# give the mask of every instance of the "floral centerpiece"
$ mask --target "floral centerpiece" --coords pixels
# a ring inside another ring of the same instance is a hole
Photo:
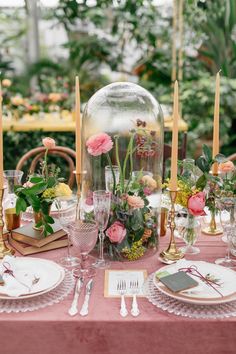
[[[49,234],[53,233],[53,229],[51,225],[54,223],[54,219],[50,215],[51,206],[55,199],[59,197],[68,197],[73,193],[67,184],[63,183],[64,179],[59,177],[60,168],[54,165],[49,165],[47,160],[48,158],[48,153],[49,149],[53,149],[56,145],[54,140],[48,137],[43,139],[43,144],[46,148],[43,162],[42,162],[40,171],[37,174],[29,175],[27,182],[23,186],[19,185],[15,186],[15,194],[17,195],[16,208],[16,213],[24,212],[30,205],[33,209],[37,221],[35,227],[41,230],[46,237]]]
[[[105,155],[111,171],[113,182],[111,188],[112,198],[110,215],[107,229],[105,242],[110,255],[112,259],[133,261],[143,256],[149,248],[157,246],[157,215],[155,210],[151,206],[149,197],[158,187],[158,182],[147,172],[141,170],[134,173],[133,168],[133,155],[135,151],[139,153],[141,135],[145,146],[145,151],[152,151],[152,146],[155,142],[151,133],[143,129],[139,128],[131,131],[127,149],[124,157],[121,161],[119,154],[119,135],[115,136],[114,141],[107,133],[100,133],[92,136],[87,140],[86,145],[89,154],[94,157]],[[113,149],[117,166],[119,171],[119,177],[115,174],[110,155],[109,154]],[[85,218],[92,217],[92,212],[86,214]],[[86,202],[91,204],[91,200]]]

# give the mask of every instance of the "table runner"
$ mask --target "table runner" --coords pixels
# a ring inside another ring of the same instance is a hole
[[[89,353],[98,354],[112,354],[153,353],[168,354],[172,353],[221,354],[230,354],[236,352],[236,318],[217,320],[192,319],[175,316],[156,308],[145,299],[139,299],[139,306],[142,314],[136,318],[130,315],[122,319],[119,314],[119,299],[107,299],[103,298],[104,270],[99,270],[96,277],[90,304],[90,314],[86,317],[76,316],[72,318],[67,313],[73,295],[68,296],[63,302],[31,313],[5,314],[0,314],[0,354],[7,354],[31,354],[35,353],[40,354],[85,354]],[[212,261],[226,254],[226,245],[222,242],[220,237],[201,236],[197,244],[202,253],[186,258],[190,259]],[[113,263],[111,269],[147,269],[149,274],[162,266],[156,254],[149,258],[133,263]],[[66,249],[62,249],[37,255],[37,257],[42,257],[50,259],[58,259]],[[165,237],[161,239],[160,249],[165,248],[169,238]],[[127,308],[131,308],[131,299],[127,299]],[[83,300],[82,296],[79,302],[80,307]]]

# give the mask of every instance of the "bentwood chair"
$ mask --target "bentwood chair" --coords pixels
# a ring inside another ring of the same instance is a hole
[[[51,149],[48,150],[48,156],[53,155],[53,157],[59,157],[60,159],[64,159],[67,165],[68,174],[69,176],[67,180],[68,185],[72,188],[75,180],[75,177],[73,172],[75,169],[75,158],[76,156],[75,151],[69,148],[60,146],[56,146],[55,148]],[[45,152],[45,147],[38,147],[29,151],[21,157],[21,158],[17,164],[16,169],[17,170],[25,170],[26,165],[29,165],[29,168],[27,170],[30,174],[36,171],[40,163],[43,159]],[[50,165],[50,160],[49,163]]]
[[[178,159],[181,160],[185,159],[186,157],[187,138],[187,132],[184,132],[183,135],[182,141],[181,145],[178,150]],[[166,168],[166,164],[167,160],[171,158],[171,145],[167,144],[164,144],[163,164],[163,181],[165,177]]]
[[[231,161],[236,161],[236,153],[235,153],[231,155],[227,158],[227,159]]]

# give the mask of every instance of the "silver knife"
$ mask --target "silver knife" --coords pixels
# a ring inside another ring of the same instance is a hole
[[[85,316],[89,314],[88,313],[89,300],[93,285],[93,279],[90,279],[87,284],[86,287],[86,293],[83,305],[82,306],[80,313],[81,316]]]
[[[81,278],[79,278],[76,284],[75,289],[74,297],[70,308],[68,311],[68,313],[72,316],[76,315],[78,312],[78,300],[83,284],[83,279]]]

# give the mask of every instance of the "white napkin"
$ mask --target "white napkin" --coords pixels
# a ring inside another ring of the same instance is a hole
[[[17,266],[17,260],[15,257],[11,256],[5,256],[1,262],[0,265],[0,273],[4,281],[4,285],[0,287],[0,293],[8,295],[8,296],[17,297],[21,295],[30,293],[32,287],[33,275],[18,267]],[[13,276],[5,271],[8,269],[12,271],[14,276]]]

